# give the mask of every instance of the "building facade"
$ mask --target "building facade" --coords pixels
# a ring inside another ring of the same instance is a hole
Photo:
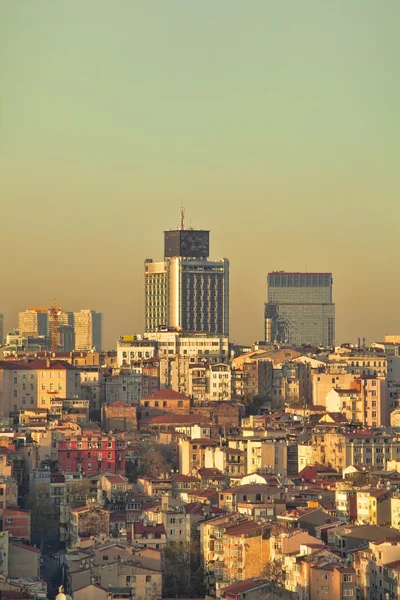
[[[95,348],[98,350],[102,350],[102,340],[103,314],[89,309],[84,309],[74,314],[75,346],[76,350],[84,350],[89,351]]]
[[[163,327],[175,327],[183,331],[212,333],[223,335],[229,335],[229,262],[226,258],[215,262],[208,259],[209,249],[209,232],[184,228],[184,218],[179,229],[164,232],[164,261],[154,262],[150,259],[145,260],[145,331],[156,331]]]
[[[289,343],[297,346],[306,345],[327,347],[333,345],[335,338],[335,306],[332,301],[332,273],[301,273],[273,272],[268,274],[268,301],[265,305],[265,341],[269,343]]]
[[[22,335],[35,337],[40,336],[48,336],[48,314],[50,309],[46,308],[30,308],[25,311],[18,313],[18,329]]]

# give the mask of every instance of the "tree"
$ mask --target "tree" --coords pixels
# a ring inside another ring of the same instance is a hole
[[[246,409],[246,413],[249,415],[254,415],[259,414],[260,407],[264,404],[265,400],[259,396],[251,393],[246,393],[242,398],[242,402]]]
[[[44,539],[49,535],[58,533],[59,525],[59,521],[57,513],[57,507],[50,501],[50,490],[48,485],[43,483],[44,484],[38,484],[34,489],[26,498],[25,504],[26,508],[30,510],[31,518],[31,527],[32,533],[37,535],[40,539],[41,550],[43,550]]]
[[[284,587],[285,581],[285,571],[283,570],[283,566],[282,561],[278,559],[273,559],[275,560],[270,561],[266,564],[262,573],[262,577],[274,582],[279,586]]]
[[[205,583],[205,573],[202,565],[200,551],[198,542],[193,542],[189,545],[183,544],[168,544],[163,551],[163,597],[183,597],[187,598],[196,597],[204,597],[206,592]]]
[[[137,474],[138,477],[143,477],[158,478],[161,474],[169,472],[174,468],[174,459],[171,445],[157,444],[155,445],[148,442],[141,442],[138,447],[137,454],[138,461]]]

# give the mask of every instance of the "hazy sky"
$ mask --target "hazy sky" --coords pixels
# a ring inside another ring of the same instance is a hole
[[[211,257],[231,260],[231,338],[246,343],[263,337],[263,306],[266,296],[266,273],[273,269],[333,271],[338,342],[365,335],[370,342],[388,332],[400,333],[399,295],[400,145],[400,0],[141,0],[0,0],[0,187],[1,257],[0,312],[5,313],[7,330],[16,325],[16,312],[30,306],[48,306],[55,296],[64,309],[94,308],[104,313],[105,343],[113,348],[119,335],[143,329],[143,262],[146,257],[163,258],[163,230],[177,225],[182,201],[194,227],[211,229]]]

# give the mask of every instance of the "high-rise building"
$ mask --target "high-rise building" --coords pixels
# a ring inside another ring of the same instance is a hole
[[[0,346],[2,346],[4,342],[4,315],[2,314],[0,314]]]
[[[209,250],[209,231],[185,229],[183,211],[181,211],[181,222],[179,230],[164,231],[164,262],[154,262],[150,259],[145,260],[145,332],[155,331],[163,327],[171,327],[190,332],[201,332],[224,335],[229,335],[229,262],[226,258],[215,262],[208,260]]]
[[[56,318],[57,322],[57,346],[56,350],[66,352],[73,351],[75,346],[74,341],[74,314],[71,312],[67,312],[60,308],[57,308],[49,311],[48,322],[48,338],[50,342],[52,340],[52,336],[54,319]]]
[[[18,329],[22,335],[35,337],[40,336],[48,336],[48,318],[49,308],[30,308],[25,311],[18,314]]]
[[[89,351],[95,348],[98,350],[102,350],[102,324],[103,314],[89,309],[84,309],[74,314],[75,346],[76,350],[84,350]]]
[[[332,300],[332,287],[333,281],[331,273],[295,273],[279,271],[268,274],[268,301],[265,305],[265,341],[271,343],[287,343],[297,346],[306,345],[330,347],[335,341],[335,306]]]

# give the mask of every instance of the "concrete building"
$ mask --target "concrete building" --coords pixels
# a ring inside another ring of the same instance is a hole
[[[140,368],[136,368],[128,371],[124,371],[119,374],[111,375],[104,378],[105,388],[105,402],[110,404],[114,402],[119,401],[132,405],[138,405],[142,395],[142,381],[143,377]]]
[[[101,420],[102,428],[105,432],[116,431],[137,431],[137,411],[136,407],[120,401],[118,401],[111,404],[103,404],[101,408]]]
[[[388,461],[395,460],[400,457],[400,438],[394,433],[389,433],[382,429],[359,431],[348,433],[341,433],[325,430],[316,431],[312,435],[311,445],[312,451],[311,464],[326,464],[339,471],[351,466],[369,465],[369,466],[384,469]]]
[[[74,313],[75,346],[76,350],[84,350],[89,351],[95,348],[98,350],[102,350],[103,315],[93,310],[88,309],[84,309],[79,312]]]
[[[335,335],[335,306],[332,301],[332,273],[293,273],[281,272],[268,273],[268,301],[265,305],[265,341],[269,343],[287,343],[297,346],[306,345],[327,347],[334,343]]]
[[[48,322],[49,308],[30,308],[25,311],[18,313],[18,330],[22,335],[35,337],[48,335]]]
[[[164,243],[165,260],[161,262],[154,262],[150,259],[145,260],[145,331],[156,331],[163,327],[175,327],[188,332],[205,332],[223,335],[229,335],[229,262],[226,258],[219,261],[208,261],[209,247],[209,232],[184,228],[184,217],[179,229],[164,232],[165,245]]]
[[[30,370],[35,372],[37,384],[37,407],[51,409],[51,400],[59,398],[81,398],[81,393],[80,374],[79,369],[64,361],[54,360],[48,358],[43,360],[36,359],[28,363]]]
[[[326,409],[328,413],[343,413],[349,422],[359,423],[363,426],[370,427],[377,427],[389,425],[389,409],[387,395],[386,379],[383,377],[362,377],[354,380],[348,389],[333,389],[326,395]]]
[[[229,357],[229,338],[225,336],[206,334],[186,334],[173,328],[166,328],[160,331],[121,337],[117,345],[117,358],[118,366],[122,368],[140,366],[144,369],[145,361],[150,362],[156,358],[160,361],[159,367],[160,371],[160,382],[162,386],[167,387],[171,385],[171,377],[169,364],[182,359],[182,365],[178,365],[179,370],[186,368],[183,363],[187,361],[192,364],[204,361],[211,363],[227,362]]]
[[[26,362],[0,361],[0,411],[3,417],[8,417],[11,415],[17,415],[18,411],[28,407],[37,407],[37,375]]]

